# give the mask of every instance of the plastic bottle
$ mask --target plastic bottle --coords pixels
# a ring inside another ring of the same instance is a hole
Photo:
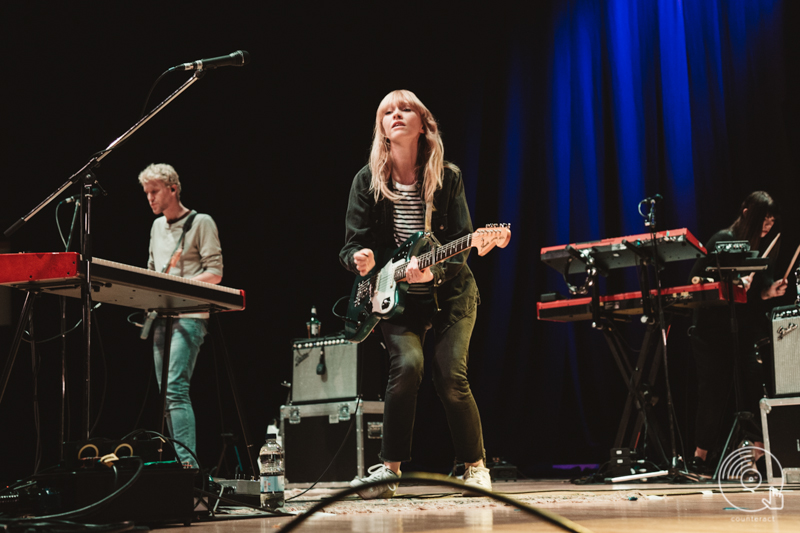
[[[283,444],[277,419],[273,419],[269,425],[268,425],[266,433],[269,434],[275,434],[276,436],[275,440],[282,449]]]
[[[317,317],[317,311],[315,306],[312,306],[311,311],[311,316],[310,321],[306,322],[308,334],[308,338],[319,337],[321,330],[321,323]]]
[[[265,443],[262,447],[259,454],[260,464],[260,487],[261,507],[267,509],[273,510],[284,506],[284,456],[282,447],[277,443],[277,435],[274,433],[267,433]]]

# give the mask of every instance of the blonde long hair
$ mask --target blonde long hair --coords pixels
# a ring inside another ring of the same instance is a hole
[[[444,168],[447,167],[458,172],[458,167],[451,163],[444,161],[444,149],[437,122],[431,113],[413,92],[406,90],[395,90],[386,95],[378,106],[369,161],[369,165],[372,175],[370,189],[377,203],[383,197],[393,202],[401,198],[393,191],[389,182],[392,174],[390,151],[390,142],[383,129],[382,121],[385,110],[398,106],[408,106],[420,116],[424,132],[419,136],[416,169],[417,173],[422,169],[423,178],[422,185],[422,196],[426,203],[432,202],[435,191],[442,187]]]

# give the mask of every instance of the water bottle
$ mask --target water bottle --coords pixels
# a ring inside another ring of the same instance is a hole
[[[260,464],[260,487],[261,507],[267,509],[273,510],[284,506],[284,456],[282,448],[277,441],[277,434],[273,433],[267,433],[265,443],[262,447],[259,454]]]
[[[308,338],[319,337],[321,330],[321,323],[317,317],[317,311],[315,306],[312,306],[311,311],[311,316],[310,320],[306,323],[308,335]]]

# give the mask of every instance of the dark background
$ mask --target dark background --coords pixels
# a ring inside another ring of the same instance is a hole
[[[514,222],[511,248],[469,259],[483,296],[471,352],[471,383],[482,414],[488,457],[503,457],[527,475],[539,475],[554,465],[605,462],[621,413],[626,391],[603,340],[584,323],[567,326],[536,322],[535,305],[541,292],[565,291],[562,280],[538,261],[540,247],[646,231],[625,221],[636,206],[618,203],[627,182],[615,178],[625,161],[599,160],[605,179],[599,194],[587,192],[577,179],[572,186],[586,204],[575,203],[573,216],[554,215],[552,191],[559,186],[554,171],[553,69],[565,59],[554,52],[560,23],[588,12],[605,28],[605,15],[589,2],[536,2],[517,7],[475,7],[468,3],[381,4],[225,3],[199,11],[191,3],[32,4],[2,7],[0,30],[6,64],[2,82],[3,166],[0,227],[11,226],[138,120],[147,92],[160,73],[174,65],[244,49],[252,55],[249,66],[210,71],[103,161],[96,174],[109,195],[93,202],[94,256],[145,267],[152,216],[136,176],[148,163],[168,162],[178,169],[185,206],[213,215],[219,227],[225,265],[223,285],[247,290],[247,310],[220,315],[201,353],[192,383],[201,464],[214,465],[220,455],[223,431],[242,436],[222,358],[227,349],[251,441],[257,446],[287,397],[281,382],[291,380],[291,339],[304,336],[311,305],[317,306],[325,335],[342,329],[330,306],[349,292],[353,277],[337,264],[350,179],[367,160],[376,107],[385,94],[396,88],[412,89],[440,120],[448,159],[463,167],[475,227],[492,222]],[[773,18],[764,41],[742,43],[748,66],[758,65],[733,97],[703,106],[748,109],[747,120],[722,124],[731,141],[701,169],[701,147],[695,140],[694,165],[697,176],[689,206],[668,210],[658,229],[687,226],[701,241],[732,221],[743,195],[755,189],[769,190],[782,206],[783,247],[778,270],[783,272],[798,241],[796,136],[796,32],[788,31],[799,19],[793,2],[754,2]],[[139,427],[159,428],[150,346],[126,320],[130,310],[104,305],[95,313],[99,340],[93,355],[93,437],[118,438]],[[0,483],[15,479],[58,461],[60,343],[37,344],[34,370],[29,344],[22,343],[0,410]],[[454,455],[441,405],[427,379],[420,393],[413,461],[406,470],[450,471]],[[682,318],[676,323],[670,370],[681,436],[690,450],[693,418],[693,367]],[[64,251],[55,225],[55,201],[4,242],[9,251]],[[68,337],[68,440],[80,439],[82,384],[80,328]],[[598,137],[608,139],[597,153],[616,154],[611,85],[614,59],[599,61],[598,93]],[[688,191],[675,190],[668,166],[660,158],[642,177],[642,192],[674,191],[667,201],[678,206]],[[35,335],[39,340],[58,334],[58,299],[44,296],[36,302]],[[3,305],[12,313],[0,330],[4,362],[24,293],[7,291]],[[160,82],[149,101],[152,108],[190,76],[173,72]],[[601,206],[599,218],[584,232],[580,205]],[[666,273],[670,285],[682,284],[691,264],[675,264]],[[68,301],[68,324],[80,320],[79,301]],[[621,290],[631,279],[604,280],[603,290]],[[660,121],[653,121],[653,146],[663,146]],[[61,206],[62,227],[68,225],[71,209]],[[599,33],[597,50],[605,50],[607,34]],[[632,345],[642,332],[632,327]],[[794,288],[779,304],[792,302]]]

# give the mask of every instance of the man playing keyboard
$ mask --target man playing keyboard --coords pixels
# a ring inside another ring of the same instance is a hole
[[[173,167],[167,164],[151,164],[138,175],[153,213],[160,216],[153,223],[150,235],[148,269],[218,285],[222,279],[223,266],[221,248],[216,224],[209,215],[197,213],[185,207],[180,200],[181,186],[178,175]],[[208,313],[184,313],[174,319],[172,328],[166,398],[167,422],[171,436],[179,443],[175,447],[180,461],[185,465],[197,467],[195,418],[189,393],[191,378],[199,350],[207,331]],[[162,387],[161,369],[163,360],[166,320],[160,317],[153,322],[154,340],[154,359],[158,385]]]

